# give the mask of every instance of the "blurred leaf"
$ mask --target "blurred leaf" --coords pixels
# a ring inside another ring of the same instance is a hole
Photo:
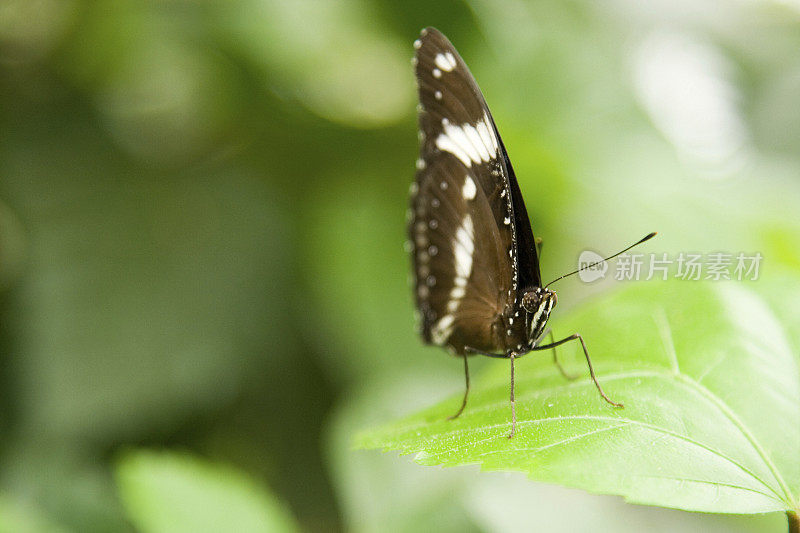
[[[114,141],[127,152],[146,162],[185,163],[210,150],[217,150],[221,142],[218,135],[224,128],[232,110],[233,74],[227,61],[209,51],[210,43],[204,35],[200,9],[178,18],[166,3],[153,4],[122,0],[110,3],[84,3],[73,30],[63,47],[63,56],[58,64],[59,72],[79,87],[90,93],[103,127]]]
[[[267,88],[287,98],[295,99],[320,116],[345,125],[359,127],[375,127],[390,124],[402,118],[412,105],[413,91],[410,63],[412,53],[411,42],[400,44],[374,18],[373,7],[367,3],[349,0],[329,4],[306,0],[289,3],[257,0],[246,0],[233,7],[223,19],[223,27],[228,27],[231,41],[260,68],[265,66],[264,79]]]
[[[63,159],[53,150],[49,161],[61,161],[60,180],[53,178],[46,182],[31,177],[49,171],[45,162],[27,175],[12,170],[6,183],[30,234],[30,266],[12,302],[18,307],[11,325],[19,355],[18,407],[25,417],[24,423],[39,433],[100,437],[139,433],[156,419],[166,425],[186,413],[200,411],[225,401],[237,388],[249,365],[263,354],[259,348],[268,338],[273,346],[281,342],[273,333],[282,319],[273,315],[285,257],[279,214],[262,183],[234,171],[202,170],[189,177],[175,178],[142,173],[135,180],[110,180]],[[120,169],[98,153],[93,164],[112,173]]]
[[[586,340],[608,395],[626,404],[625,410],[615,410],[602,401],[588,378],[566,384],[545,357],[521,359],[517,375],[518,434],[512,441],[506,438],[509,422],[507,369],[493,373],[475,388],[466,412],[455,422],[445,420],[457,404],[455,398],[414,416],[360,436],[359,446],[417,453],[416,462],[428,465],[480,464],[486,470],[519,470],[538,480],[623,496],[631,502],[708,512],[755,513],[799,508],[800,485],[800,375],[797,361],[787,345],[786,334],[767,307],[755,295],[729,284],[707,285],[678,283],[646,285],[628,289],[584,308],[556,326],[561,332],[580,331]],[[573,351],[574,372],[580,363]]]
[[[120,495],[130,517],[139,530],[145,532],[198,532],[209,531],[286,532],[297,531],[296,524],[284,505],[265,489],[242,473],[230,467],[210,463],[189,455],[171,452],[138,451],[125,456],[118,465],[117,474]]]
[[[0,290],[4,289],[14,281],[22,271],[26,258],[27,237],[21,223],[14,212],[0,200]]]
[[[310,211],[308,228],[310,245],[305,248],[306,259],[303,263],[311,293],[320,312],[308,319],[320,322],[316,328],[326,333],[313,337],[328,346],[334,342],[341,347],[338,354],[328,349],[319,351],[332,359],[335,370],[346,377],[405,366],[411,361],[442,360],[421,352],[421,346],[413,328],[413,312],[407,280],[409,271],[408,256],[402,249],[406,183],[398,184],[365,182],[359,179],[342,185],[336,196],[323,189],[309,194]]]
[[[482,481],[476,469],[422,469],[408,460],[397,460],[384,454],[364,453],[352,453],[352,433],[365,426],[392,419],[402,412],[413,411],[443,396],[441,388],[452,391],[458,387],[456,374],[447,386],[442,381],[443,372],[433,373],[416,368],[406,373],[389,375],[360,384],[345,394],[329,427],[328,444],[328,461],[341,503],[345,530],[353,533],[383,531],[456,531],[460,532],[479,531],[469,512],[469,502],[465,501],[464,494]]]
[[[26,506],[5,496],[0,496],[0,533],[58,533],[66,530],[50,522],[41,515],[39,510],[29,506]]]
[[[50,51],[68,28],[75,11],[74,2],[54,0],[6,0],[0,6],[0,62],[5,64],[39,59]]]

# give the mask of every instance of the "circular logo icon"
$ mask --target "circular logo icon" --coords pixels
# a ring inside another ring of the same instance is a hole
[[[578,264],[578,268],[582,269],[578,274],[580,279],[587,284],[603,278],[608,270],[608,263],[604,261],[602,256],[590,250],[586,250],[580,253]]]

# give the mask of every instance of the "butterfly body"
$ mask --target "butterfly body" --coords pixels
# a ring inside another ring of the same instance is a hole
[[[418,88],[420,153],[415,180],[411,187],[408,234],[411,245],[415,300],[420,317],[421,334],[425,342],[443,347],[464,358],[466,390],[460,410],[451,418],[458,417],[465,408],[469,386],[468,356],[475,354],[508,358],[511,362],[511,438],[515,432],[514,359],[531,351],[552,349],[555,363],[565,377],[570,377],[558,364],[555,347],[573,340],[580,341],[594,385],[609,404],[621,407],[606,396],[597,380],[583,338],[577,333],[545,345],[540,341],[547,333],[546,324],[557,301],[555,292],[542,285],[537,247],[523,198],[507,153],[482,94],[464,61],[446,37],[434,28],[426,28],[415,43],[414,65]],[[652,238],[654,232],[632,246]]]
[[[416,43],[415,66],[420,96],[419,119],[421,142],[416,179],[412,186],[409,237],[413,245],[416,303],[421,316],[422,337],[426,342],[446,347],[456,354],[487,352],[500,355],[529,351],[543,331],[555,299],[532,296],[553,292],[542,288],[535,242],[516,178],[490,112],[467,66],[447,39],[435,29],[427,28]]]

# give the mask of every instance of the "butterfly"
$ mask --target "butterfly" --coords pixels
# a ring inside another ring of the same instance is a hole
[[[580,341],[594,383],[601,396],[613,406],[622,407],[607,396],[598,382],[583,338],[577,332],[556,342],[546,324],[557,301],[556,292],[542,284],[539,260],[540,241],[534,237],[523,198],[510,161],[492,115],[476,82],[465,63],[448,39],[434,27],[425,28],[414,43],[415,53],[413,60],[419,95],[418,112],[420,151],[415,179],[411,186],[408,230],[412,259],[413,283],[422,336],[425,343],[444,347],[463,358],[466,388],[461,407],[451,418],[459,417],[466,406],[469,387],[468,356],[476,354],[511,359],[511,438],[515,432],[514,360],[529,352],[552,349],[554,361],[562,373],[569,378],[558,363],[554,348],[569,341]],[[652,237],[653,233],[605,261]]]

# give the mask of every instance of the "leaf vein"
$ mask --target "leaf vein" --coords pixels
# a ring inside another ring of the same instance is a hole
[[[760,443],[730,407],[718,396],[694,378],[680,371],[677,361],[677,356],[674,349],[674,343],[672,339],[672,331],[665,313],[662,308],[659,318],[662,324],[659,329],[666,346],[672,347],[669,352],[674,360],[674,368],[681,381],[688,384],[722,413],[740,432],[753,448],[780,487],[787,504],[791,504],[792,495],[788,486],[775,465]],[[701,376],[706,377],[707,372]]]
[[[783,501],[775,498],[774,492],[770,493],[763,492],[750,487],[728,483],[705,480],[686,478],[681,478],[670,476],[640,475],[636,475],[633,477],[641,477],[651,479],[658,479],[679,481],[682,483],[692,483],[713,485],[717,487],[721,486],[755,493],[777,501],[783,504]]]
[[[657,327],[667,356],[669,360],[674,373],[678,374],[682,373],[679,365],[677,356],[674,345],[672,331],[664,309],[659,306],[658,313],[652,314]]]
[[[624,422],[614,427],[619,427],[624,425],[639,426],[653,431],[662,433],[703,449],[737,467],[767,489],[778,501],[782,501],[781,495],[748,468],[722,452],[687,436],[652,424],[632,419],[593,415],[573,415],[557,417],[526,420],[518,420],[518,426],[548,422],[570,420],[582,420]],[[474,430],[469,428],[460,428],[442,433],[442,437],[451,438],[463,433],[467,433]],[[507,423],[479,426],[483,430],[489,430],[506,426]],[[508,452],[508,448],[501,450],[496,450],[477,456],[479,457],[493,453]],[[483,442],[497,437],[493,436],[488,439],[483,439]],[[412,450],[417,452],[423,450]]]
[[[516,451],[526,451],[536,453],[562,444],[566,444],[586,437],[613,430],[619,428],[628,426],[627,422],[626,423],[600,428],[565,438],[539,447],[531,448],[517,448]],[[505,450],[491,450],[480,454],[479,453],[478,457],[494,454]],[[533,422],[538,422],[543,420],[530,421]]]
[[[750,444],[756,453],[770,472],[783,493],[784,503],[791,504],[791,493],[785,481],[782,477],[779,471],[769,456],[756,438],[738,417],[734,411],[720,398],[704,386],[685,374],[679,374],[681,380],[696,390],[730,420],[730,421]],[[770,487],[776,494],[780,497],[775,490]]]

